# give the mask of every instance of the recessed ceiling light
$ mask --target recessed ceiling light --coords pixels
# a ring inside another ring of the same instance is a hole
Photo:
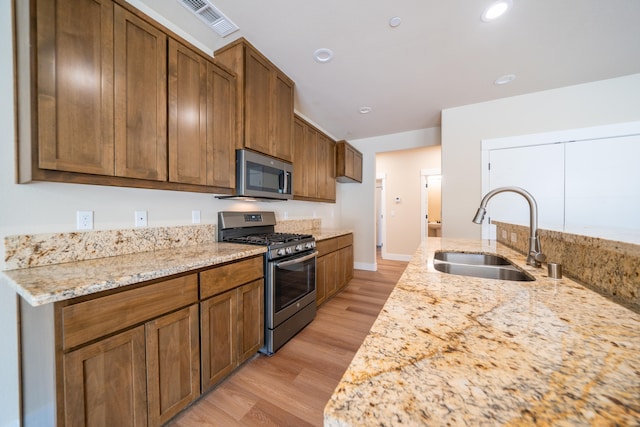
[[[389,25],[394,28],[399,26],[401,24],[402,20],[400,17],[396,16],[393,16],[389,21]]]
[[[323,63],[330,62],[333,57],[333,53],[330,49],[324,48],[319,48],[321,49],[317,49],[313,54],[313,57],[316,62]]]
[[[516,78],[515,74],[506,74],[508,75],[504,75],[495,80],[494,83],[496,85],[503,85],[512,82]]]
[[[511,8],[512,4],[512,0],[498,0],[493,3],[486,9],[482,15],[481,19],[485,22],[489,22],[494,20],[501,16],[505,13]]]
[[[370,107],[362,107],[357,111],[361,114],[367,114],[371,112],[372,110],[372,108]]]

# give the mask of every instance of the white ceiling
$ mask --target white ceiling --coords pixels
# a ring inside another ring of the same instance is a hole
[[[210,0],[241,29],[223,39],[209,29],[176,0],[127,0],[143,9],[150,8],[184,31],[187,38],[212,52],[242,35],[296,82],[296,110],[317,124],[335,138],[349,140],[439,126],[441,109],[631,74],[640,73],[640,0],[513,0],[513,7],[506,15],[491,23],[481,22],[480,15],[493,0],[334,0],[312,1],[290,0]],[[334,53],[334,60],[326,64],[316,63],[311,55],[317,48],[330,48]],[[511,72],[518,77],[512,83],[500,86],[492,84],[496,78]],[[395,16],[402,18],[402,24],[396,28],[389,27],[389,19]],[[366,115],[357,113],[364,105],[374,110]]]

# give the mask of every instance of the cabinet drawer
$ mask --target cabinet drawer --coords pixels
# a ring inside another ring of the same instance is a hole
[[[63,348],[68,349],[92,340],[164,314],[173,310],[196,302],[198,298],[197,291],[197,274],[191,274],[142,287],[102,297],[63,307],[62,312],[63,338]]]
[[[203,299],[221,293],[239,286],[243,284],[263,277],[263,256],[258,256],[249,259],[227,264],[204,271],[200,273],[200,298]]]
[[[337,239],[337,243],[338,249],[353,245],[353,234],[349,234],[347,235],[339,236]]]
[[[322,240],[316,242],[316,248],[318,252],[318,256],[322,256],[334,251],[338,249],[338,238],[332,238],[330,239]]]

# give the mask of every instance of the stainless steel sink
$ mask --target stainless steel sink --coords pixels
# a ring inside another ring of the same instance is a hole
[[[505,258],[501,256],[493,254],[475,253],[451,252],[436,252],[434,256],[434,260],[452,263],[472,265],[511,265],[511,263]]]
[[[492,279],[518,281],[534,281],[535,279],[527,273],[509,262],[507,259],[498,255],[478,253],[448,252],[436,252],[434,256],[434,268],[438,271],[445,273],[466,276]]]

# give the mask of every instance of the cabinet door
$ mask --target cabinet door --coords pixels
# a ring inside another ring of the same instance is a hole
[[[354,179],[359,182],[362,182],[362,172],[363,158],[361,153],[357,151],[354,154],[354,158],[353,175]]]
[[[316,263],[316,305],[318,306],[322,304],[326,299],[326,256],[322,256],[317,258]]]
[[[144,328],[141,326],[63,355],[64,373],[65,425],[69,427],[82,426],[147,426],[147,414]]]
[[[336,145],[333,140],[329,140],[328,143],[327,168],[328,172],[326,179],[327,179],[327,191],[328,199],[334,201],[336,200]]]
[[[286,161],[291,161],[293,157],[293,133],[294,111],[293,83],[285,76],[278,72],[274,72],[273,91],[273,99],[271,123],[272,127],[272,154],[276,157]]]
[[[338,288],[338,256],[337,258],[338,251],[329,253],[324,257],[326,258],[325,265],[325,281],[326,297],[328,298],[335,294]]]
[[[114,49],[115,67],[115,152],[116,176],[163,181],[167,180],[167,122],[166,113],[167,107],[166,84],[166,37],[161,31],[115,4],[114,9],[114,23],[115,45]]]
[[[306,179],[305,170],[306,166],[305,157],[305,134],[306,126],[302,121],[295,117],[294,124],[294,146],[293,169],[293,195],[302,197],[306,196],[305,192],[306,186]]]
[[[208,61],[190,49],[173,40],[169,40],[169,91],[168,95],[169,157],[169,181],[174,182],[205,185],[207,181],[207,67]]]
[[[147,385],[149,416],[149,426],[159,426],[167,421],[199,396],[200,388],[200,363],[198,313],[198,304],[191,306],[149,322],[145,325],[147,364]]]
[[[238,358],[238,363],[241,363],[252,356],[262,347],[264,340],[264,292],[263,279],[249,283],[243,286],[238,289],[238,313],[239,317],[238,332],[239,333],[238,340],[239,347]]]
[[[305,135],[304,171],[306,182],[306,186],[305,195],[308,197],[316,198],[318,194],[318,182],[317,178],[318,172],[318,160],[320,153],[320,147],[318,143],[318,132],[309,126],[307,125]]]
[[[346,286],[352,278],[353,274],[353,246],[349,246],[343,248],[338,251],[337,283],[338,290]]]
[[[246,147],[265,154],[271,154],[270,143],[270,114],[271,104],[270,100],[272,99],[270,87],[271,71],[270,65],[257,53],[247,47],[245,49],[245,72],[244,143]]]
[[[335,200],[335,143],[324,134],[320,134],[318,138],[318,158],[317,175],[318,197],[325,200]]]
[[[114,144],[113,121],[114,102],[113,85],[113,3],[109,0],[56,0],[58,1],[37,1],[37,81],[38,167],[45,169],[105,175],[114,175]]]
[[[201,349],[202,391],[208,389],[227,375],[236,367],[237,355],[237,290],[234,289],[201,302]]]
[[[210,62],[207,67],[207,157],[207,184],[212,186],[228,188],[235,188],[235,150],[238,138],[238,120],[236,104],[237,81],[235,76],[226,72]]]

